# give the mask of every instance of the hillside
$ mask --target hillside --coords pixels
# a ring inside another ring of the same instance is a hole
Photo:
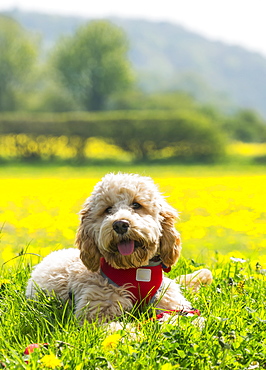
[[[201,101],[216,104],[223,108],[228,109],[233,106],[256,109],[266,118],[266,107],[265,103],[266,89],[266,58],[237,46],[233,46],[220,42],[213,42],[195,33],[190,32],[179,25],[163,22],[151,22],[144,20],[113,19],[110,20],[124,29],[128,36],[130,47],[129,57],[138,76],[138,83],[147,92],[162,91],[169,91],[180,89],[190,92]],[[22,12],[17,10],[4,13],[20,22],[26,29],[36,32],[42,36],[45,50],[53,46],[60,36],[73,33],[79,25],[90,20],[83,18]]]

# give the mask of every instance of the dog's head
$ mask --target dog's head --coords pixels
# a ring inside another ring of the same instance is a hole
[[[143,266],[148,264],[149,260],[158,255],[167,267],[172,266],[178,259],[181,248],[179,233],[175,230],[174,225],[177,213],[165,200],[156,187],[151,178],[143,177],[133,174],[107,174],[95,187],[91,195],[87,200],[81,212],[81,222],[77,232],[76,243],[81,251],[81,258],[86,267],[92,271],[98,271],[100,263],[100,257],[104,257],[107,262],[115,268],[126,268]]]

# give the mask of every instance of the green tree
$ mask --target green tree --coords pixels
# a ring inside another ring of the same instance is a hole
[[[200,109],[198,104],[194,98],[185,92],[180,91],[170,92],[159,92],[151,94],[146,93],[138,89],[131,89],[127,92],[114,97],[110,103],[110,108],[116,110],[176,110],[180,109],[185,110],[191,110]]]
[[[247,109],[243,109],[238,111],[235,115],[225,120],[224,127],[233,139],[239,140],[245,142],[265,142],[266,138],[266,124],[264,120],[259,116],[257,112]]]
[[[16,110],[18,102],[18,97],[19,93],[25,90],[28,81],[35,61],[37,56],[37,45],[17,22],[10,18],[2,15],[0,15],[0,111],[11,111]]]
[[[73,36],[60,40],[56,47],[52,60],[59,77],[64,85],[72,94],[75,99],[88,111],[93,111],[102,110],[106,107],[109,97],[113,94],[117,93],[130,86],[132,79],[131,69],[127,57],[128,45],[123,31],[119,28],[106,21],[93,21],[86,25],[79,28]]]

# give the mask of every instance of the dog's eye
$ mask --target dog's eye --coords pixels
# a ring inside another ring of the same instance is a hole
[[[142,207],[139,203],[135,202],[133,203],[132,203],[131,207],[135,210],[140,209]]]
[[[107,209],[106,207],[105,213],[107,214],[111,214],[112,210],[112,207],[108,207]]]

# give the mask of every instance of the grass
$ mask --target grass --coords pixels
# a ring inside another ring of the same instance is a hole
[[[216,176],[238,174],[265,174],[265,168],[264,163],[260,164],[255,164],[250,159],[243,156],[235,156],[227,161],[210,165],[201,163],[182,164],[174,163],[170,161],[166,161],[161,163],[152,162],[135,164],[127,163],[117,159],[112,161],[104,160],[95,160],[80,164],[63,161],[45,162],[47,161],[38,161],[30,163],[17,161],[0,162],[0,178],[13,177],[11,178],[23,177],[60,177],[64,178],[75,177],[100,177],[109,172],[116,172],[120,171],[125,172],[133,172],[154,177],[158,177],[158,171],[162,177],[171,176],[175,173],[182,177],[187,176]]]
[[[266,266],[265,245],[265,210],[262,201],[265,195],[265,169],[261,166],[231,166],[139,166],[77,167],[59,166],[17,166],[3,167],[0,171],[0,190],[2,199],[0,209],[1,240],[0,285],[0,368],[15,369],[69,369],[73,370],[104,369],[146,369],[150,370],[191,369],[266,369],[266,355],[265,272]],[[181,211],[181,219],[177,226],[183,238],[183,256],[169,274],[171,278],[204,267],[210,268],[215,276],[212,286],[202,287],[198,294],[185,289],[184,293],[206,320],[204,328],[200,329],[192,322],[194,318],[180,316],[175,324],[158,322],[149,320],[149,312],[126,314],[120,319],[124,326],[129,323],[136,329],[134,335],[125,329],[112,333],[103,325],[96,322],[80,326],[73,314],[73,309],[56,299],[42,296],[38,302],[25,299],[25,286],[33,265],[42,258],[23,253],[28,252],[44,255],[55,249],[72,246],[78,219],[77,214],[83,201],[89,194],[93,186],[104,173],[118,170],[136,172],[153,176],[173,205]],[[30,355],[23,354],[26,347],[32,343],[44,343]]]
[[[125,329],[112,333],[103,325],[96,322],[80,326],[73,315],[72,308],[65,305],[54,297],[50,298],[41,295],[39,302],[25,299],[24,291],[31,267],[27,262],[27,256],[21,256],[16,266],[8,269],[8,264],[1,270],[0,329],[0,355],[2,366],[11,369],[45,369],[49,368],[64,369],[172,369],[262,369],[266,367],[265,331],[266,327],[265,302],[265,276],[243,260],[232,260],[225,264],[216,263],[212,266],[215,277],[214,283],[210,286],[201,288],[200,293],[194,293],[188,290],[184,292],[194,306],[200,309],[202,315],[206,320],[204,328],[200,330],[193,322],[194,318],[180,316],[175,324],[167,323],[162,324],[148,320],[148,313],[125,314],[120,320],[125,325],[129,323],[136,329],[134,336]],[[177,267],[171,272],[172,276],[191,271],[196,267],[189,261],[182,258]],[[32,343],[48,344],[37,349],[29,357],[23,354],[26,347]],[[51,362],[46,361],[49,354]]]

